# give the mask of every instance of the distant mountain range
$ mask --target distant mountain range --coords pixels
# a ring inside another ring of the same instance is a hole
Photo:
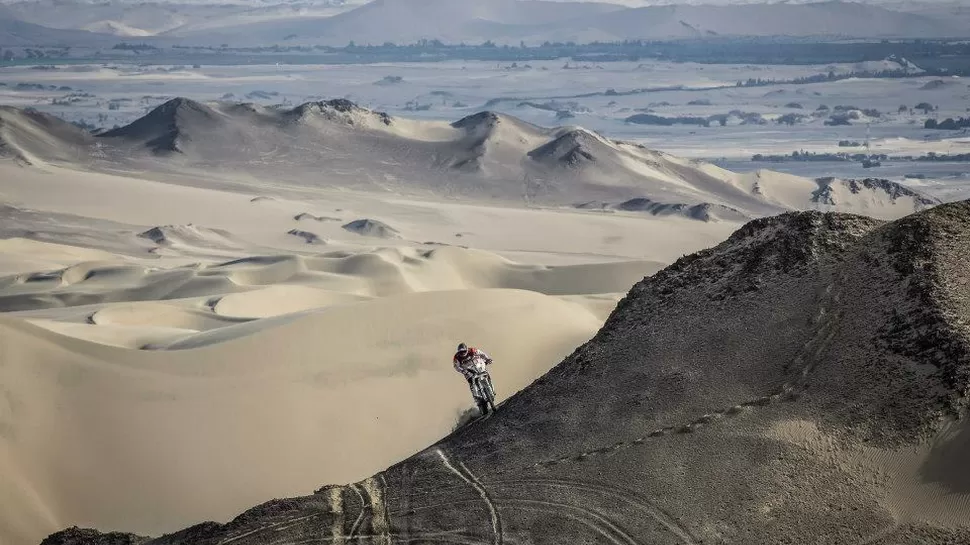
[[[305,2],[277,1],[251,4],[210,2],[153,2],[137,3],[114,0],[102,2],[87,2],[83,0],[31,0],[8,3],[8,15],[27,22],[59,29],[79,29],[112,34],[125,37],[139,37],[204,31],[215,28],[240,28],[255,21],[266,22],[277,20],[288,21],[306,17],[328,17],[350,9],[357,5],[340,0]]]
[[[59,29],[51,28],[18,19],[6,6],[0,5],[0,46],[69,46],[94,46],[106,44],[116,41],[116,37],[106,34],[98,34],[84,30],[72,29]]]
[[[701,221],[739,221],[789,210],[814,209],[849,211],[880,217],[899,217],[939,202],[888,180],[811,179],[769,171],[738,174],[704,162],[688,160],[626,142],[612,140],[577,126],[542,128],[507,115],[484,111],[451,123],[400,118],[362,108],[344,99],[307,103],[287,110],[240,103],[203,103],[177,97],[128,125],[95,135],[52,116],[30,110],[0,107],[0,155],[27,165],[57,164],[92,170],[121,168],[190,179],[217,173],[229,183],[245,178],[262,178],[297,187],[330,187],[403,194],[514,202],[612,212],[633,212],[656,216],[678,216]]]
[[[614,41],[628,39],[671,39],[728,37],[881,38],[925,38],[958,37],[970,34],[970,14],[959,6],[920,4],[886,7],[865,3],[835,1],[806,3],[681,4],[628,7],[612,3],[535,0],[483,0],[463,3],[452,0],[375,0],[366,4],[336,0],[317,2],[276,2],[239,4],[193,3],[137,3],[115,0],[93,3],[76,0],[39,0],[8,3],[7,16],[0,10],[0,21],[9,26],[11,18],[51,28],[85,30],[130,37],[165,36],[196,44],[266,45],[273,44],[347,45],[351,40],[359,44],[412,43],[422,39],[437,39],[447,43],[479,43],[490,40],[500,44],[539,43],[546,41]],[[51,36],[47,30],[30,27],[11,34],[22,42],[81,38],[77,36]]]

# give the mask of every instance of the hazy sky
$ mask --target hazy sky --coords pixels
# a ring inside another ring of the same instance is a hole
[[[815,3],[829,0],[551,0],[555,1],[604,1],[609,3],[620,4],[634,7],[656,5],[685,4],[719,4],[764,3]],[[852,2],[882,5],[887,6],[909,4],[940,4],[965,5],[970,6],[970,0],[851,0]]]
[[[810,3],[830,0],[547,0],[561,2],[576,2],[591,1],[611,3],[637,7],[641,6],[679,4],[728,4],[751,3]],[[161,3],[208,4],[261,4],[288,3],[337,4],[357,5],[367,3],[371,0],[156,0]],[[964,5],[970,6],[970,0],[849,0],[853,2],[884,5],[903,4],[941,4]],[[109,2],[121,4],[127,3],[132,4],[144,3],[146,0],[108,0]],[[23,2],[28,2],[32,0],[0,0],[0,4],[7,4]],[[105,0],[76,0],[80,2],[102,2]],[[478,2],[482,0],[453,0],[457,2]]]
[[[814,3],[831,0],[545,0],[557,2],[584,2],[588,1],[609,3],[635,7],[655,5],[688,4],[702,4],[715,5],[764,3]],[[233,4],[254,5],[291,4],[344,5],[353,6],[365,4],[372,0],[154,0],[160,3],[185,4]],[[944,5],[963,6],[970,7],[970,0],[847,0],[852,2],[879,5],[889,7],[897,6],[930,5],[940,6]],[[107,0],[107,2],[118,4],[141,4],[146,0]],[[0,4],[10,4],[23,2],[29,3],[33,0],[0,0]],[[81,3],[101,3],[106,0],[75,0]],[[457,2],[480,2],[484,0],[453,0]]]

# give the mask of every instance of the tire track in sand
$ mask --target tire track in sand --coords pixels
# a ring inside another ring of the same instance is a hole
[[[637,541],[605,516],[600,513],[569,504],[529,499],[493,499],[493,505],[500,509],[517,507],[522,510],[530,510],[567,518],[580,523],[607,539],[615,545],[640,545]],[[407,516],[420,511],[433,510],[445,507],[467,504],[476,504],[481,501],[477,499],[464,499],[460,500],[447,500],[440,503],[425,505],[411,508],[406,512],[394,514],[402,516]],[[566,510],[575,511],[569,514]]]
[[[351,484],[350,487],[357,496],[360,502],[360,507],[358,515],[353,524],[347,536],[347,540],[353,539],[363,520],[365,511],[368,505],[362,494],[356,484]],[[341,523],[340,527],[342,530],[343,524]]]
[[[239,535],[228,538],[218,542],[218,545],[223,545],[237,541],[266,531],[273,530],[279,531],[290,527],[303,521],[320,516],[324,513],[314,513],[305,516],[284,520],[277,523],[271,524],[257,528]]]
[[[606,494],[641,509],[668,531],[676,536],[686,545],[697,545],[695,538],[686,528],[681,525],[669,514],[638,493],[628,489],[586,481],[559,479],[533,478],[527,478],[510,481],[490,481],[490,484],[501,487],[532,486],[544,486],[574,490],[581,490]]]
[[[421,533],[414,536],[403,536],[391,533],[385,534],[360,534],[356,536],[355,541],[360,542],[364,540],[378,541],[384,539],[399,538],[400,541],[405,543],[414,541],[448,543],[463,545],[482,545],[480,541],[475,540],[469,536],[461,534],[461,530],[455,530],[451,531],[445,531]],[[329,537],[316,537],[304,539],[296,541],[288,541],[285,545],[304,545],[324,543],[336,543],[335,538],[331,536]]]
[[[494,538],[493,541],[494,545],[503,545],[503,537],[501,523],[501,519],[488,493],[485,488],[477,478],[459,461],[457,463],[461,470],[457,469],[451,462],[448,456],[440,447],[436,452],[446,467],[461,479],[472,487],[477,491],[488,508],[491,519],[491,524]]]
[[[697,545],[697,538],[672,515],[641,494],[626,488],[588,481],[545,478],[525,478],[513,480],[486,480],[489,487],[512,488],[520,486],[545,486],[594,492],[610,496],[642,510],[663,528],[675,536],[685,545]],[[407,507],[393,514],[404,514],[446,506],[456,503],[465,503],[478,500],[461,499],[444,501],[413,508]],[[418,491],[419,496],[427,497],[437,493],[463,488],[465,485],[451,485],[423,489]]]
[[[361,482],[362,487],[368,496],[370,501],[371,517],[371,527],[372,535],[377,536],[371,539],[379,545],[391,545],[391,539],[390,526],[382,490],[374,477],[370,477]]]
[[[639,542],[602,514],[590,509],[569,504],[544,500],[509,498],[500,498],[495,500],[500,504],[517,507],[519,509],[536,511],[565,517],[585,525],[615,545],[640,545]]]

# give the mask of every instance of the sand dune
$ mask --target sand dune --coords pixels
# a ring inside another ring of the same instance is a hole
[[[243,247],[239,242],[235,241],[230,233],[224,230],[214,229],[189,224],[187,225],[170,225],[154,227],[138,234],[139,237],[147,239],[155,243],[159,248],[153,249],[156,251],[176,249],[182,252],[197,249],[238,251]]]
[[[59,266],[64,266],[82,261],[91,261],[115,259],[115,255],[109,252],[64,245],[41,242],[20,238],[0,239],[0,273],[10,275]],[[7,282],[12,282],[15,276],[7,276]]]
[[[0,307],[9,313],[0,320],[0,343],[6,354],[0,373],[3,396],[17,411],[0,415],[0,448],[6,477],[0,478],[0,502],[19,506],[0,515],[0,536],[15,543],[34,543],[53,530],[68,524],[115,526],[146,532],[168,531],[201,517],[223,520],[262,497],[306,493],[308,480],[352,481],[408,455],[451,429],[469,402],[466,384],[450,368],[450,353],[459,339],[485,346],[496,359],[495,378],[501,399],[529,383],[594,332],[625,287],[657,269],[658,263],[642,260],[557,266],[518,264],[489,252],[453,247],[398,247],[304,255],[249,256],[228,261],[159,267],[90,250],[70,249],[23,240],[7,240],[4,248],[32,253],[52,264],[65,260],[69,266],[0,276]],[[186,503],[180,493],[203,481],[208,491]],[[91,487],[101,490],[99,502],[84,499]],[[186,230],[164,228],[165,241]],[[376,449],[371,454],[347,456],[348,450]],[[41,400],[59,398],[54,407]]]
[[[0,513],[0,538],[6,543],[37,543],[46,534],[68,524],[117,526],[148,533],[169,531],[204,517],[223,520],[262,497],[305,493],[308,482],[353,480],[406,456],[449,431],[470,402],[465,384],[449,367],[450,352],[459,339],[485,346],[496,356],[495,380],[501,399],[529,383],[596,330],[623,290],[688,247],[704,247],[731,227],[683,220],[661,223],[634,217],[553,210],[492,207],[470,203],[413,202],[399,197],[335,192],[300,199],[224,191],[39,165],[31,168],[0,165],[12,213],[0,216],[0,230],[19,236],[0,241],[0,348],[3,352],[0,422],[0,503],[18,506]],[[380,218],[401,231],[401,239],[362,237],[340,227],[352,218]],[[331,243],[314,249],[285,231],[311,225]],[[202,482],[207,490],[190,503],[178,495]],[[651,242],[635,234],[667,228],[669,235]],[[495,250],[422,244],[430,238]],[[378,444],[373,456],[346,456],[347,448],[362,449]],[[170,491],[171,502],[150,499],[145,490]],[[299,221],[303,212],[342,221]],[[41,236],[87,247],[32,240]],[[91,487],[100,491],[97,503],[85,498]],[[568,236],[551,245],[552,230]],[[515,262],[494,252],[517,255]]]
[[[260,289],[226,295],[213,302],[212,309],[217,315],[249,319],[269,317],[336,305],[356,303],[371,298],[367,296],[337,291],[332,291],[296,285],[275,285]]]
[[[86,156],[88,147],[94,144],[93,136],[73,125],[54,116],[40,112],[23,110],[7,106],[0,106],[0,157],[11,158],[30,165],[38,160],[35,156],[42,155],[46,160],[65,161],[77,160],[81,157],[80,149],[85,149]]]
[[[193,312],[164,311],[162,306],[102,310],[94,315],[100,325],[62,324],[55,334],[31,324],[4,319],[0,325],[6,365],[0,368],[5,402],[17,408],[17,417],[1,421],[0,451],[6,459],[0,489],[3,504],[19,506],[2,514],[3,535],[14,543],[34,542],[61,525],[80,523],[161,532],[200,518],[224,519],[261,498],[305,492],[311,482],[356,480],[376,467],[401,458],[447,432],[468,402],[467,387],[450,367],[450,351],[458,338],[489,347],[496,360],[495,381],[502,397],[527,384],[596,330],[600,321],[581,306],[531,292],[508,290],[464,290],[400,295],[286,318],[274,324],[231,325],[186,337],[169,347],[179,351],[133,351],[65,338],[65,334],[103,342],[112,336],[150,338],[153,332],[138,323],[166,323],[177,326],[206,327]],[[202,482],[206,489],[187,502],[182,493]],[[90,490],[100,490],[94,502],[88,497]],[[522,335],[526,331],[542,331],[540,336]],[[243,309],[258,302],[236,302]],[[123,332],[121,324],[138,329]]]
[[[669,262],[688,251],[706,247],[730,233],[738,224],[731,222],[698,222],[675,218],[653,219],[634,214],[605,214],[483,202],[450,202],[437,198],[416,198],[384,193],[361,193],[324,188],[306,189],[270,186],[241,174],[232,184],[204,177],[178,178],[172,184],[144,179],[145,172],[92,173],[48,165],[32,168],[21,168],[0,162],[0,175],[5,178],[4,198],[22,208],[36,211],[30,214],[5,214],[0,217],[0,229],[10,235],[93,248],[108,248],[119,255],[186,264],[201,261],[225,261],[233,256],[281,253],[300,254],[310,250],[303,241],[286,233],[289,229],[307,229],[307,223],[293,218],[304,211],[319,216],[340,216],[340,222],[316,222],[310,230],[328,241],[327,251],[373,249],[379,246],[413,245],[428,242],[469,246],[494,251],[524,262],[566,263],[636,259]],[[201,247],[168,249],[136,235],[155,226],[190,224],[229,232],[245,250],[227,252]],[[402,239],[373,239],[346,232],[340,224],[356,218],[370,218],[387,222],[400,231]],[[254,192],[265,199],[252,202]]]
[[[533,266],[517,264],[488,252],[450,247],[429,249],[387,248],[372,252],[355,253],[337,252],[309,257],[286,255],[249,257],[208,265],[200,264],[164,269],[114,262],[81,262],[65,268],[0,277],[0,306],[8,311],[27,311],[50,308],[135,301],[175,300],[206,296],[197,306],[227,316],[218,294],[231,294],[284,284],[287,291],[270,292],[284,298],[265,297],[267,308],[259,310],[241,302],[253,296],[237,296],[235,305],[252,308],[252,316],[265,316],[286,313],[272,308],[278,303],[289,309],[300,298],[306,308],[313,308],[311,301],[349,300],[435,290],[504,288],[529,290],[552,295],[589,294],[615,292],[657,269],[657,262],[633,261],[583,265],[551,266]],[[300,285],[315,289],[299,290]]]
[[[107,34],[118,36],[133,37],[144,37],[154,35],[151,31],[131,26],[121,21],[105,20],[101,20],[83,26],[80,30],[85,30],[96,33]]]

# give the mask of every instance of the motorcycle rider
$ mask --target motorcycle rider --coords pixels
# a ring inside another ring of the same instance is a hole
[[[474,364],[475,358],[482,358],[486,365],[490,365],[492,360],[487,353],[478,348],[470,347],[462,341],[458,346],[453,358],[453,363],[455,370],[463,375],[468,383],[470,390],[472,389],[472,383],[473,373],[470,369]]]

